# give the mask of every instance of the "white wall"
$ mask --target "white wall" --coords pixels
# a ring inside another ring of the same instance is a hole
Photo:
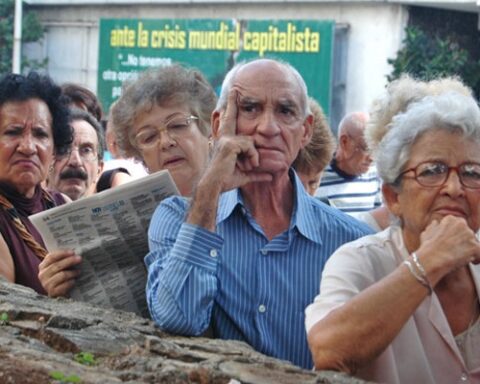
[[[348,52],[346,103],[346,112],[357,110],[368,110],[371,101],[381,93],[386,83],[386,76],[392,69],[387,63],[387,58],[394,57],[400,46],[408,16],[407,10],[404,6],[377,2],[373,4],[340,2],[336,3],[271,3],[267,3],[231,3],[171,5],[160,4],[153,6],[144,5],[128,6],[70,6],[66,7],[38,6],[34,8],[47,27],[47,33],[44,45],[44,51],[49,57],[48,71],[53,78],[59,82],[72,81],[81,83],[95,91],[96,87],[98,48],[98,23],[100,18],[225,18],[251,19],[332,19],[339,23],[346,23],[350,25]]]

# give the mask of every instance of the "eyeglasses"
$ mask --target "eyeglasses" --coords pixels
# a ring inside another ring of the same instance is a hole
[[[69,159],[74,151],[77,151],[82,161],[92,162],[98,159],[98,154],[96,150],[90,145],[85,145],[83,146],[73,146],[69,148],[65,151],[58,153],[57,152],[55,156],[57,160],[62,160]]]
[[[132,144],[136,146],[139,149],[147,149],[156,146],[161,140],[161,132],[165,131],[171,139],[175,139],[186,133],[189,129],[193,121],[198,120],[198,117],[192,115],[188,116],[181,115],[177,115],[166,121],[159,128],[153,127],[146,128],[137,133],[133,140]]]
[[[451,171],[455,170],[459,178],[460,182],[464,187],[472,189],[480,189],[480,164],[476,163],[464,163],[455,167],[450,167],[442,162],[434,162],[431,161],[418,164],[417,166],[406,170],[401,173],[398,178],[399,179],[407,173],[414,171],[414,179],[421,185],[425,187],[438,187],[443,185],[448,179]]]

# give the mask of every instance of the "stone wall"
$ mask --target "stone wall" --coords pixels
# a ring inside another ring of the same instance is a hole
[[[99,383],[210,383],[214,384],[261,383],[364,383],[335,372],[324,372],[316,373],[298,368],[288,363],[268,357],[256,352],[243,342],[198,338],[177,337],[163,333],[150,321],[129,313],[95,307],[88,304],[64,299],[52,299],[37,294],[28,288],[0,281],[0,383]]]

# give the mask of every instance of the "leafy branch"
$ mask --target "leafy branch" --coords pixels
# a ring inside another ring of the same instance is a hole
[[[0,74],[11,72],[12,66],[13,42],[15,0],[0,0]],[[44,33],[44,29],[35,13],[27,10],[23,12],[22,25],[22,43],[38,42],[42,40]],[[32,60],[22,57],[22,68],[41,68],[45,67],[47,63],[47,59],[42,61]]]
[[[412,26],[405,29],[405,37],[403,41],[403,48],[397,52],[396,58],[387,60],[393,67],[391,74],[387,76],[388,81],[392,81],[398,78],[404,73],[408,73],[419,79],[428,80],[438,77],[451,76],[455,75],[461,77],[469,86],[473,88],[476,94],[480,94],[480,62],[473,59],[468,50],[461,47],[455,34],[451,34],[446,36],[434,35],[430,35],[417,27]]]

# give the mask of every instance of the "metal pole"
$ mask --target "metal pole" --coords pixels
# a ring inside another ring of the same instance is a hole
[[[21,50],[22,28],[22,0],[15,0],[14,30],[13,50],[12,65],[12,73],[21,73]]]

